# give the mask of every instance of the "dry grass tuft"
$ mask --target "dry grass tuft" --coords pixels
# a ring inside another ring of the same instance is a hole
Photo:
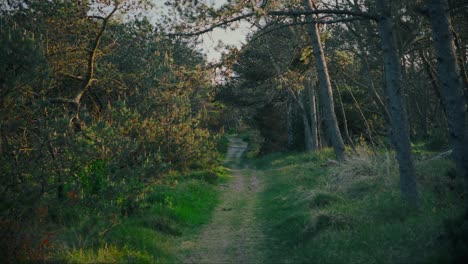
[[[385,152],[377,155],[375,155],[365,148],[361,147],[356,149],[356,153],[352,155],[344,162],[336,165],[331,168],[331,176],[329,182],[329,187],[334,191],[342,192],[356,195],[362,191],[365,191],[377,185],[384,187],[389,187],[397,182],[398,170],[398,164],[393,154],[389,152]]]

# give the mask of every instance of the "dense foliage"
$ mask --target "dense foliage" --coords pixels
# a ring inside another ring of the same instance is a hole
[[[127,21],[114,18],[109,10],[114,9],[122,16],[133,6],[116,2],[110,5],[107,1],[88,3],[84,1],[28,1],[28,5],[24,4],[10,10],[3,9],[0,19],[1,75],[0,128],[1,213],[0,220],[2,259],[35,258],[31,254],[25,257],[25,249],[36,250],[37,258],[41,257],[44,238],[43,232],[50,223],[60,224],[69,221],[72,215],[66,215],[66,207],[86,208],[105,218],[114,215],[130,215],[137,211],[150,185],[166,183],[165,176],[183,173],[189,170],[209,169],[217,164],[216,139],[216,127],[208,128],[205,124],[208,119],[207,112],[214,94],[209,71],[205,69],[203,56],[186,43],[165,38],[146,20]]]

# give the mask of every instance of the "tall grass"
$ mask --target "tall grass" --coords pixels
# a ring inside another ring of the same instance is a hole
[[[421,208],[417,210],[407,206],[400,198],[398,184],[398,169],[393,153],[382,151],[376,157],[364,149],[359,149],[357,154],[350,156],[346,162],[336,165],[326,160],[330,155],[329,151],[310,154],[276,154],[262,158],[255,163],[266,187],[261,195],[261,209],[258,217],[263,221],[265,235],[270,236],[274,242],[269,245],[269,262],[281,263],[437,263],[450,259],[446,243],[442,237],[445,232],[444,223],[447,219],[454,219],[462,213],[462,201],[458,191],[452,185],[458,184],[449,177],[453,164],[448,160],[420,160],[417,165],[418,182],[421,193]]]
[[[367,149],[363,147],[357,147],[355,153],[349,156],[347,160],[330,168],[330,174],[328,181],[332,190],[343,193],[354,193],[360,189],[367,190],[367,188],[392,188],[397,181],[398,169],[398,165],[394,154],[387,151],[382,152],[377,155],[375,155]]]

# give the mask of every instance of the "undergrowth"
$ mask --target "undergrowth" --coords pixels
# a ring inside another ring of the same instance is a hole
[[[311,154],[274,154],[257,160],[253,162],[258,169],[265,184],[265,191],[260,195],[261,203],[259,217],[263,223],[265,235],[275,241],[269,245],[267,263],[439,263],[453,260],[447,235],[447,222],[460,216],[462,212],[461,183],[450,175],[454,165],[448,159],[420,159],[417,163],[417,174],[422,206],[417,210],[405,204],[399,196],[397,165],[393,154],[381,150],[376,157],[364,149],[360,149],[345,162],[337,165],[329,162],[332,155],[331,149]],[[429,152],[424,156],[432,156]]]
[[[73,214],[75,219],[71,218],[62,226],[66,226],[55,239],[56,253],[48,260],[54,262],[89,263],[172,263],[177,262],[177,251],[182,237],[189,237],[196,233],[202,225],[208,222],[212,212],[218,201],[218,194],[215,184],[225,181],[227,174],[224,168],[220,167],[208,172],[195,172],[185,177],[178,177],[166,184],[158,184],[149,188],[137,211],[131,215],[124,217],[116,215],[110,219],[98,214],[91,212],[80,211],[81,215]]]

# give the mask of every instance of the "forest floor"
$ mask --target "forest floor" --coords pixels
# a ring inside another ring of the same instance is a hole
[[[266,245],[264,236],[256,218],[258,207],[258,195],[262,189],[262,184],[257,175],[255,170],[250,169],[242,162],[241,158],[247,147],[247,143],[238,138],[231,137],[225,163],[230,169],[232,179],[227,183],[220,186],[221,192],[220,203],[213,214],[211,222],[202,229],[198,236],[189,241],[182,242],[182,250],[185,252],[184,263],[262,263],[264,259],[264,255],[265,249],[262,249],[262,245]]]

